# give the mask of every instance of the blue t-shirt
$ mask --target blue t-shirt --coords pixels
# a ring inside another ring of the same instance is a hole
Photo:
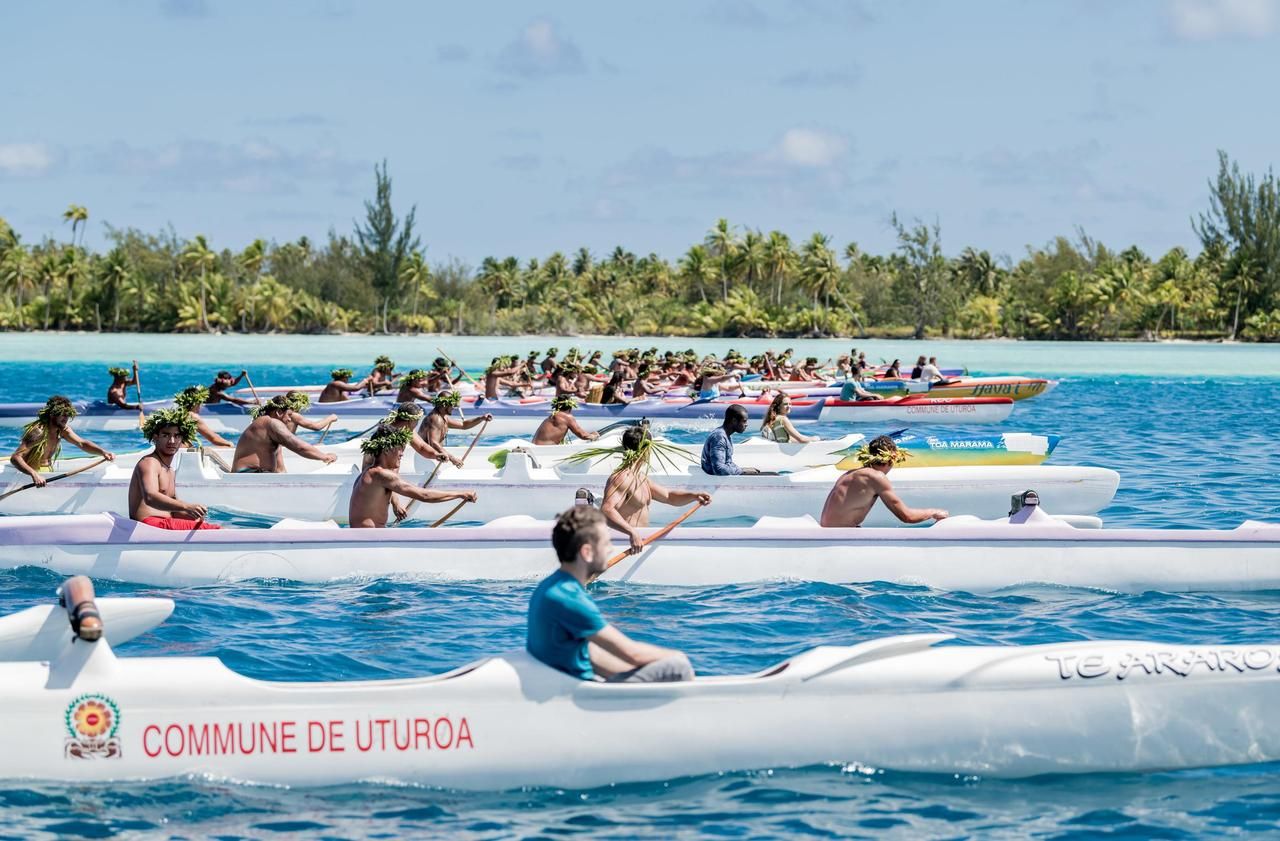
[[[527,649],[530,654],[543,663],[583,680],[594,680],[594,672],[589,657],[587,639],[604,629],[607,623],[598,608],[577,579],[562,570],[557,570],[538,585],[531,597],[528,616]]]

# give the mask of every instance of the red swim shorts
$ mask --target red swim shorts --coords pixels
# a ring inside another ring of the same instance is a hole
[[[179,531],[202,530],[211,530],[220,529],[221,526],[203,521],[177,518],[152,516],[143,519],[141,523],[160,529]]]

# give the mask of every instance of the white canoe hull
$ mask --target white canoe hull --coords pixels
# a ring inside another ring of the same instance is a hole
[[[667,586],[704,586],[787,579],[843,584],[878,581],[980,593],[1031,583],[1137,592],[1270,590],[1280,588],[1280,527],[1248,524],[1233,530],[1078,530],[1058,521],[1027,523],[953,521],[918,529],[821,529],[810,520],[768,520],[747,528],[681,527],[608,571],[603,580]],[[70,517],[0,518],[0,567],[38,566],[63,575],[82,574],[97,578],[168,587],[200,585],[252,578],[275,578],[313,582],[385,576],[456,580],[513,580],[542,578],[554,567],[549,540],[551,524],[517,516],[483,526],[437,529],[349,530],[318,526],[191,533],[165,532],[108,514]]]
[[[1035,465],[916,468],[893,473],[895,490],[911,506],[944,508],[951,513],[991,518],[1007,514],[1011,495],[1030,489],[1038,491],[1047,508],[1061,514],[1095,514],[1111,502],[1119,483],[1119,474],[1103,468]],[[228,474],[189,451],[175,457],[179,496],[219,510],[282,518],[346,520],[350,494],[359,467],[337,465],[314,467],[311,472],[278,474]],[[549,520],[574,503],[576,490],[585,487],[601,499],[607,475],[600,472],[575,472],[547,467],[532,467],[526,454],[510,453],[505,469],[442,466],[431,488],[443,491],[476,490],[479,499],[456,518],[479,523],[518,513]],[[687,474],[655,476],[667,488],[711,492],[715,500],[704,516],[720,520],[737,517],[818,515],[840,471],[831,465],[780,476],[707,476],[694,464]],[[6,498],[2,509],[9,514],[50,514],[127,512],[127,490],[132,470],[123,465],[108,465]],[[896,525],[896,519],[879,504],[873,508],[866,525]],[[677,517],[676,509],[659,505],[652,509],[655,525]],[[421,505],[414,510],[419,521],[436,519],[442,506]],[[404,473],[407,481],[421,483],[429,474]]]
[[[471,790],[507,790],[527,786],[581,789],[739,770],[846,764],[899,771],[1008,777],[1095,772],[1134,772],[1266,762],[1280,759],[1280,731],[1272,716],[1280,700],[1280,648],[1273,646],[1183,646],[1146,642],[1080,642],[1022,647],[934,646],[948,635],[923,635],[812,649],[755,675],[704,678],[676,684],[608,684],[579,681],[534,661],[524,652],[483,660],[446,674],[418,679],[332,683],[268,683],[239,676],[212,657],[117,658],[109,645],[101,642],[65,644],[45,661],[0,662],[7,725],[0,732],[0,778],[87,783],[204,775],[253,783],[311,786],[374,780]],[[66,622],[56,610],[0,620]]]
[[[1006,399],[998,400],[980,399],[912,400],[900,403],[887,401],[848,402],[828,397],[820,417],[821,422],[847,423],[963,425],[1000,423],[1007,419],[1014,410],[1014,401]]]

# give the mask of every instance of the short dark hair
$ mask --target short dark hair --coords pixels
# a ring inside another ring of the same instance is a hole
[[[739,404],[732,404],[726,408],[724,415],[724,420],[727,421],[732,418],[748,419],[749,415],[747,409],[743,406]]]
[[[621,438],[621,442],[622,446],[625,450],[632,451],[638,450],[640,446],[649,435],[649,431],[647,426],[642,424],[637,424],[627,428],[624,432]]]
[[[561,563],[570,563],[576,559],[582,546],[592,543],[595,539],[596,528],[606,528],[606,520],[599,510],[590,506],[576,506],[565,511],[558,516],[552,531],[552,544]]]
[[[218,379],[225,378],[229,379],[233,379],[232,375],[226,370],[222,370],[217,373],[215,378]]]

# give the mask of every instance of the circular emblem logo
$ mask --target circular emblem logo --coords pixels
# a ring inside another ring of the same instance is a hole
[[[92,742],[105,741],[115,737],[119,724],[119,710],[114,701],[104,695],[86,694],[74,699],[68,707],[66,714],[66,724],[70,738]]]

